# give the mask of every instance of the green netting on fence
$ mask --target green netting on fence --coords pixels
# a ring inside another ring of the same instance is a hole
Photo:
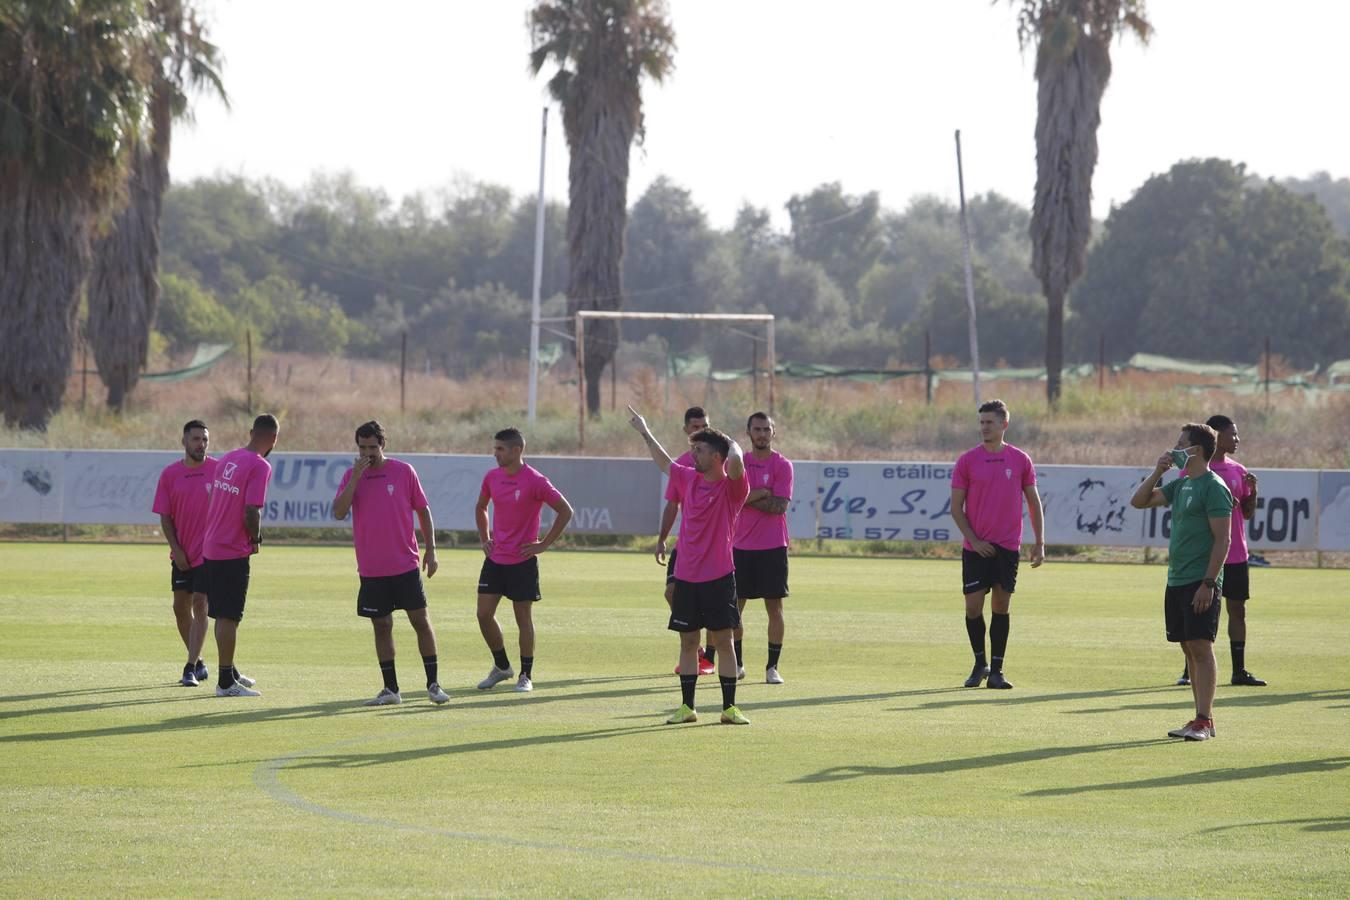
[[[186,367],[172,371],[156,373],[146,373],[139,376],[144,380],[166,382],[179,381],[195,377],[205,373],[223,358],[232,348],[233,344],[199,344],[192,358]]]

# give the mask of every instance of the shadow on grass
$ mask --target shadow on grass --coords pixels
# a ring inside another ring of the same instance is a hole
[[[844,695],[812,696],[803,697],[795,696],[772,700],[761,700],[757,697],[747,697],[742,686],[737,689],[737,706],[749,713],[771,709],[786,708],[794,709],[818,706],[828,706],[895,699],[903,697],[931,695],[963,690],[963,688],[940,688]],[[705,700],[710,695],[717,704],[721,702],[719,686],[715,683],[703,688]],[[658,689],[663,693],[669,692],[672,698],[672,709],[678,704],[679,688],[678,683],[671,688]],[[615,717],[619,719],[646,718],[645,714]],[[911,711],[902,707],[899,711]]]
[[[83,713],[102,710],[171,703],[194,699],[200,696],[191,690],[175,683],[132,687],[122,687],[46,693],[0,698],[0,703],[7,703],[56,699],[68,697],[101,697],[105,699],[57,706],[42,706],[0,711],[0,721],[50,714]],[[154,690],[175,691],[173,696],[115,698],[116,694],[140,693]]]
[[[1299,830],[1307,832],[1333,832],[1350,830],[1350,816],[1344,817],[1312,818],[1251,822],[1210,828],[1199,831],[1198,834],[1211,834],[1231,830],[1275,826],[1298,825],[1304,826]]]
[[[253,699],[211,698],[222,706],[220,710],[200,711],[155,722],[135,723],[108,727],[8,735],[0,735],[0,744],[73,740],[157,733],[164,731],[180,731],[187,732],[198,729],[233,726],[243,724],[310,719],[358,711],[362,708],[347,700],[291,707],[272,707],[258,705],[261,701]],[[189,702],[206,701],[207,696],[200,696]],[[238,704],[249,704],[246,709]],[[225,709],[226,704],[233,708]]]
[[[997,695],[999,705],[1019,705],[1050,702],[1060,702],[1151,694],[1155,694],[1165,689],[1151,686],[1090,691],[1043,693],[1022,693],[990,690],[985,688],[969,688],[959,687],[948,690],[962,694],[960,699],[922,703],[918,705],[917,709],[940,709],[957,707],[974,702],[982,702],[991,695]],[[1178,695],[1176,702],[1191,701],[1188,693],[1183,696]]]
[[[356,768],[402,763],[479,752],[486,752],[586,742],[635,735],[663,733],[673,735],[679,732],[686,732],[703,724],[691,726],[665,726],[663,720],[642,726],[627,726],[579,732],[497,739],[385,752],[368,752],[306,755],[288,763],[285,767],[288,771],[301,769]]]
[[[890,767],[874,766],[834,766],[797,779],[790,783],[826,783],[864,777],[913,776],[943,774],[1048,760],[1071,756],[1145,748],[1172,742],[1167,739],[1147,739],[1135,741],[1061,747],[1051,747],[944,760]]]
[[[1159,788],[1203,786],[1287,775],[1316,774],[1332,773],[1350,767],[1350,755],[1322,759],[1254,766],[1245,768],[1231,767],[1216,768],[1163,777],[1062,788],[1044,789],[1029,792],[1024,796],[1064,796],[1084,793]]]
[[[1350,700],[1350,690],[1337,689],[1290,693],[1280,693],[1252,692],[1234,696],[1221,692],[1216,696],[1215,705],[1218,709],[1235,708],[1263,708],[1298,703]],[[1168,702],[1132,704],[1069,710],[1073,714],[1091,714],[1114,713],[1127,710],[1163,710],[1189,706],[1192,702],[1192,696],[1189,692]],[[1337,705],[1328,708],[1343,708]]]

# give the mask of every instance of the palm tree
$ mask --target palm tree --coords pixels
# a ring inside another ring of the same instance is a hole
[[[664,0],[544,0],[528,16],[532,47],[529,64],[536,75],[552,59],[559,67],[547,84],[551,95],[560,103],[569,151],[569,204],[567,230],[569,262],[568,292],[569,312],[585,309],[614,310],[623,306],[622,262],[627,211],[626,202],[630,147],[643,133],[641,80],[644,75],[659,83],[673,67],[674,35]],[[583,366],[588,385],[586,401],[590,416],[599,415],[601,374],[614,357],[618,338],[617,321],[600,320],[587,329]]]
[[[1096,134],[1100,123],[1100,105],[1111,74],[1110,45],[1113,38],[1128,31],[1146,43],[1153,29],[1145,17],[1145,0],[1010,0],[1018,9],[1018,40],[1023,49],[1034,43],[1037,49],[1035,74],[1038,84],[1038,112],[1035,136],[1037,151],[1037,176],[1030,231],[1033,245],[1032,268],[1040,281],[1047,301],[1046,358],[1048,403],[1056,406],[1061,393],[1065,304],[1069,288],[1083,272],[1091,227],[1091,184],[1098,154]]]
[[[124,182],[124,172],[145,105],[149,76],[144,64],[142,3],[137,0],[89,0],[54,2],[7,0],[0,4],[0,409],[7,424],[41,430],[60,407],[70,369],[78,303],[90,266],[92,230],[99,218],[109,213]]]
[[[173,119],[190,117],[187,90],[209,90],[229,105],[219,74],[220,60],[217,47],[208,41],[196,13],[185,0],[149,0],[146,13],[154,31],[146,45],[153,81],[147,112],[149,135],[135,143],[127,179],[127,203],[116,217],[110,230],[96,242],[88,293],[89,331],[99,374],[108,390],[108,407],[119,412],[136,383],[146,360],[149,336],[159,298],[159,228],[163,196],[167,188]]]

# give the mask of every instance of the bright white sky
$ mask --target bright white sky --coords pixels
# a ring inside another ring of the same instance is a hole
[[[849,194],[880,190],[884,206],[900,210],[917,194],[957,198],[953,130],[961,128],[968,196],[993,189],[1029,207],[1035,180],[1033,56],[1019,52],[1011,6],[982,0],[670,0],[678,45],[675,70],[663,85],[645,87],[647,141],[632,156],[629,203],[662,174],[687,187],[717,227],[728,227],[743,201],[769,208],[784,227],[786,200],[826,181],[841,181]],[[201,0],[226,59],[224,76],[233,109],[202,99],[195,126],[179,126],[170,167],[175,181],[226,171],[302,185],[313,172],[351,170],[362,184],[384,188],[391,196],[448,186],[463,177],[503,184],[523,196],[537,189],[540,109],[549,102],[542,78],[530,76],[524,0]],[[1345,79],[1350,3],[1329,0],[1154,0],[1148,6],[1157,31],[1148,48],[1129,38],[1113,47],[1114,72],[1103,105],[1093,212],[1101,218],[1148,178],[1183,158],[1219,156],[1247,163],[1249,172],[1271,177],[1350,174],[1350,124],[1334,107]],[[546,194],[566,200],[567,151],[556,109],[550,113]]]

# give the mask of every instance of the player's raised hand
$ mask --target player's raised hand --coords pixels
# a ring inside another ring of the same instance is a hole
[[[1252,493],[1256,492],[1258,481],[1258,477],[1249,471],[1245,473],[1244,478],[1245,483]]]
[[[643,417],[629,405],[626,406],[631,415],[629,422],[630,426],[640,434],[646,434],[648,431],[648,426]]]
[[[1162,452],[1156,463],[1157,470],[1162,471],[1172,468],[1174,464],[1171,455],[1171,450]]]

